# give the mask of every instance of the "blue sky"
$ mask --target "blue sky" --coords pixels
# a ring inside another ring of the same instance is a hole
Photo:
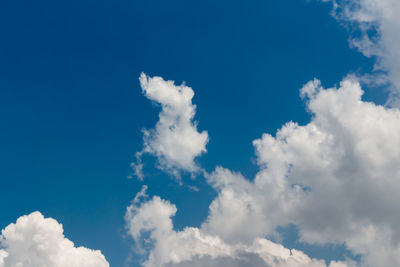
[[[273,135],[289,120],[306,126],[313,116],[307,109],[307,101],[300,99],[299,90],[309,81],[317,77],[326,89],[338,85],[350,73],[360,77],[373,72],[380,63],[392,87],[365,85],[363,99],[384,105],[396,84],[391,71],[394,65],[374,54],[368,58],[366,50],[351,44],[353,29],[360,25],[348,18],[342,20],[332,15],[332,3],[300,0],[242,1],[124,1],[75,1],[60,2],[47,0],[36,2],[3,0],[0,4],[0,95],[1,146],[0,159],[1,195],[0,229],[4,228],[21,216],[37,211],[63,224],[65,236],[79,246],[100,250],[111,266],[138,266],[146,256],[135,254],[133,241],[126,230],[125,209],[143,185],[148,185],[148,197],[157,196],[176,205],[178,211],[173,219],[174,230],[181,231],[187,226],[200,227],[209,215],[209,205],[219,194],[199,172],[192,179],[190,172],[182,172],[181,181],[156,166],[159,159],[150,153],[143,156],[144,181],[126,178],[134,173],[130,165],[135,159],[135,153],[143,148],[142,129],[152,129],[157,122],[161,106],[144,97],[138,79],[141,72],[173,81],[178,85],[184,82],[195,91],[193,102],[197,107],[195,118],[198,130],[208,132],[207,152],[195,159],[196,165],[211,174],[217,165],[242,174],[251,181],[260,169],[252,142],[266,133]],[[294,222],[284,231],[283,245],[303,250],[312,258],[327,260],[345,260],[344,254],[359,260],[346,245],[349,241],[325,242],[321,245],[301,244],[295,240],[300,236]]]

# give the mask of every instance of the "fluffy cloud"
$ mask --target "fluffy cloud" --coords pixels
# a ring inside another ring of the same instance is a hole
[[[35,212],[28,215],[20,217],[15,224],[13,223],[7,226],[2,232],[0,238],[0,242],[2,249],[0,252],[0,267],[36,267],[41,266],[64,267],[108,267],[109,265],[104,256],[97,250],[92,250],[82,247],[74,247],[74,243],[64,237],[62,225],[53,219],[49,218],[44,218],[40,212]]]
[[[319,80],[310,81],[301,89],[300,94],[307,104],[307,108],[312,115],[311,121],[304,126],[290,121],[279,129],[275,135],[265,134],[253,142],[260,170],[252,180],[222,167],[217,167],[214,172],[206,175],[207,182],[219,193],[209,207],[209,215],[200,228],[187,228],[181,231],[174,231],[171,218],[176,212],[175,206],[157,197],[140,205],[136,201],[128,209],[126,219],[129,226],[129,232],[139,247],[144,233],[149,233],[152,246],[144,266],[245,266],[326,266],[323,262],[312,259],[300,252],[287,249],[264,238],[279,227],[294,224],[298,227],[301,241],[312,244],[343,244],[353,253],[361,256],[360,266],[400,266],[400,198],[398,194],[400,190],[400,111],[396,108],[389,108],[362,101],[363,90],[354,78],[345,78],[338,88],[323,89]],[[400,105],[400,34],[400,0],[322,0],[332,2],[334,7],[333,15],[351,30],[350,44],[368,57],[374,56],[377,60],[374,72],[361,78],[364,83],[378,85],[391,83],[391,96],[387,103],[394,107]],[[159,123],[154,130],[145,133],[145,151],[157,156],[163,169],[175,172],[179,169],[190,171],[195,170],[194,158],[204,152],[208,137],[194,139],[198,149],[182,156],[191,164],[183,164],[178,160],[174,160],[183,150],[171,147],[171,156],[159,149],[166,140],[175,139],[160,136],[180,136],[179,143],[185,134],[178,135],[165,125],[176,125],[177,112],[167,112],[168,122],[158,129],[164,109],[163,101],[147,96],[163,105]],[[184,124],[194,129],[189,133],[199,137],[196,127],[192,127],[193,111]],[[330,266],[348,266],[352,263],[332,262]],[[142,75],[142,88],[151,79]],[[168,88],[175,88],[174,84],[157,78],[159,82],[169,84]],[[190,88],[189,105],[194,92]],[[159,136],[159,131],[169,133]]]
[[[143,236],[148,235],[152,247],[147,259],[143,264],[147,267],[178,266],[184,267],[185,266],[242,266],[247,265],[251,266],[288,267],[327,267],[323,261],[310,258],[300,251],[287,249],[280,245],[263,238],[256,238],[251,244],[247,245],[239,243],[229,244],[225,242],[217,236],[209,234],[203,229],[188,227],[181,231],[174,231],[171,217],[173,217],[177,211],[176,206],[156,196],[150,200],[140,203],[138,196],[127,209],[126,220],[129,233],[139,247]],[[350,266],[345,263],[332,261],[328,267],[343,267]],[[143,190],[139,195],[144,197]]]
[[[218,263],[236,265],[250,264],[256,266],[260,262],[269,266],[279,266],[279,262],[290,267],[289,260],[298,259],[297,254],[270,242],[263,237],[275,232],[276,227],[294,224],[298,227],[301,241],[313,244],[343,244],[355,254],[361,255],[361,266],[400,266],[400,230],[397,225],[400,220],[400,199],[398,193],[400,189],[400,166],[398,162],[400,154],[400,110],[362,101],[363,90],[354,78],[345,78],[338,88],[323,89],[319,80],[310,81],[301,89],[300,94],[307,104],[307,108],[312,115],[311,121],[304,126],[290,121],[277,131],[276,135],[265,134],[253,142],[260,170],[251,181],[240,174],[220,167],[206,176],[207,182],[219,193],[210,205],[208,217],[199,228],[190,228],[177,232],[173,230],[171,218],[176,212],[175,206],[156,197],[140,206],[134,203],[129,208],[127,214],[130,235],[138,242],[147,231],[154,245],[144,266],[162,266],[168,264],[199,264]],[[297,262],[292,266],[311,266],[324,263],[301,255],[306,260]],[[261,251],[271,256],[271,261],[266,260]],[[277,250],[282,251],[277,255],[271,253]],[[255,248],[262,243],[261,250]]]
[[[400,188],[400,166],[398,162],[400,155],[400,111],[361,101],[362,92],[359,83],[351,79],[345,79],[339,88],[323,89],[317,79],[305,85],[301,91],[301,96],[307,100],[307,106],[313,117],[311,122],[303,126],[290,122],[283,126],[274,137],[265,133],[262,138],[254,141],[260,170],[252,182],[227,170],[219,168],[207,178],[220,194],[211,204],[209,217],[203,227],[214,234],[222,237],[226,240],[250,240],[271,233],[276,226],[284,226],[291,222],[299,227],[302,240],[309,243],[323,244],[332,243],[344,244],[353,252],[362,256],[365,266],[387,266],[400,265],[400,232],[398,225],[400,210],[400,199],[398,195]],[[226,227],[227,217],[232,224]]]
[[[137,162],[133,164],[136,176],[143,180],[141,157],[143,153],[147,153],[157,156],[160,168],[178,177],[180,170],[191,172],[195,172],[199,169],[194,160],[197,156],[206,151],[206,145],[208,141],[208,134],[206,131],[198,132],[197,127],[197,123],[193,120],[196,110],[196,106],[192,104],[192,100],[194,93],[190,87],[183,85],[176,86],[173,81],[166,81],[159,77],[150,77],[142,73],[140,77],[140,82],[144,95],[149,99],[161,105],[162,110],[159,115],[159,120],[154,129],[144,130],[144,149],[136,154]]]
[[[398,15],[400,12],[400,2],[397,0],[331,0],[334,5],[334,14],[337,19],[349,26],[353,33],[351,39],[351,44],[367,56],[377,56],[377,68],[388,72],[389,78],[393,85],[392,96],[390,100],[395,105],[399,106],[400,86],[400,52],[398,48],[400,43],[400,18]]]

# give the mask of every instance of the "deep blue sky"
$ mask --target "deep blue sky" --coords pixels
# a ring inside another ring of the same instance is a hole
[[[144,183],[126,177],[132,172],[129,165],[134,155],[141,147],[141,128],[152,128],[157,119],[158,109],[142,96],[138,81],[139,72],[160,76],[180,83],[184,81],[194,89],[199,129],[208,131],[210,136],[207,154],[200,159],[201,165],[210,170],[219,164],[243,173],[250,178],[256,171],[251,141],[260,137],[263,132],[273,133],[284,123],[290,120],[305,123],[310,119],[297,92],[308,80],[318,77],[325,86],[332,86],[349,72],[366,72],[372,68],[373,62],[350,48],[347,41],[348,33],[329,14],[330,4],[300,0],[283,1],[279,0],[229,1],[145,0],[103,0],[37,1],[1,0],[0,5],[0,172],[1,185],[0,202],[0,229],[24,215],[39,209],[46,217],[53,217],[63,224],[66,236],[78,245],[101,250],[112,266],[123,266],[131,246],[130,240],[123,237],[125,207]],[[199,177],[194,181],[184,177],[189,184],[198,186],[202,191],[196,192],[178,184],[153,167],[151,159],[147,159],[146,169],[150,176],[145,179],[149,192],[166,198],[177,205],[176,226],[199,225],[207,214],[208,206],[215,194]],[[367,89],[366,99],[380,102],[385,97]],[[312,256],[327,256],[318,250],[308,252]]]

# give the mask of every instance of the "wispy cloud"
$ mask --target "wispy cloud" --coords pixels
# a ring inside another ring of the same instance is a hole
[[[378,70],[387,72],[388,77],[392,84],[390,88],[391,94],[388,103],[395,106],[399,106],[400,86],[400,53],[398,48],[400,44],[400,18],[398,15],[400,12],[400,2],[397,0],[331,0],[334,8],[333,15],[350,30],[351,34],[350,39],[350,44],[368,57],[374,56],[377,60],[375,68],[378,76],[382,74]]]

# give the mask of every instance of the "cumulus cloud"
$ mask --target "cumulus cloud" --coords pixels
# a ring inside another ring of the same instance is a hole
[[[1,231],[0,242],[0,267],[36,267],[41,266],[64,267],[108,267],[109,265],[105,258],[99,250],[92,250],[82,247],[75,247],[73,242],[64,237],[62,225],[55,220],[50,218],[44,218],[40,212],[35,212],[28,215],[20,217],[14,225],[14,222]]]
[[[199,170],[199,168],[194,161],[196,157],[206,151],[206,145],[208,141],[208,133],[205,131],[199,132],[197,129],[197,122],[193,121],[196,111],[196,106],[192,104],[192,100],[194,93],[192,89],[184,84],[180,85],[175,85],[173,81],[166,81],[159,77],[150,77],[142,73],[139,80],[144,94],[147,98],[161,105],[161,110],[158,121],[154,129],[144,130],[144,143],[143,150],[136,154],[137,162],[132,164],[136,175],[139,179],[143,179],[142,169],[143,165],[141,160],[143,153],[148,153],[158,158],[158,167],[178,177],[180,170],[188,171],[193,173]]]
[[[174,205],[157,197],[141,204],[137,200],[128,208],[126,218],[129,232],[139,248],[145,233],[149,234],[150,249],[146,246],[147,258],[143,266],[325,266],[325,262],[310,258],[300,251],[290,250],[264,238],[274,233],[277,227],[295,224],[299,230],[300,241],[315,245],[341,244],[355,254],[362,256],[358,266],[400,266],[400,198],[397,194],[400,190],[400,110],[394,107],[400,106],[400,22],[400,0],[322,0],[333,3],[333,16],[351,30],[350,44],[368,57],[375,57],[377,61],[373,73],[365,75],[359,79],[348,77],[341,82],[339,88],[323,88],[320,81],[316,79],[304,85],[300,92],[312,117],[310,122],[304,125],[289,121],[273,135],[266,133],[259,139],[253,141],[260,170],[251,180],[220,166],[206,176],[206,181],[219,193],[210,205],[208,217],[199,228],[188,227],[181,231],[173,230],[172,218],[177,211]],[[163,169],[175,172],[179,169],[191,171],[195,169],[194,158],[204,151],[208,138],[207,133],[191,157],[185,156],[191,164],[182,164],[156,147],[169,138],[155,138],[159,122],[151,133],[145,132],[145,151],[157,156]],[[390,84],[391,95],[388,101],[390,108],[363,101],[360,81],[368,85],[381,86]],[[331,262],[329,266],[354,266],[351,262]],[[185,125],[192,126],[193,113],[187,117]],[[183,150],[172,150],[176,159]],[[199,135],[195,125],[191,134]],[[159,78],[160,82],[176,86]],[[141,165],[139,153],[137,166]],[[169,127],[162,126],[160,132]]]
[[[219,237],[208,233],[202,229],[192,227],[188,227],[181,231],[177,231],[173,230],[172,218],[177,211],[176,206],[156,196],[151,199],[140,203],[137,197],[127,209],[126,218],[128,231],[131,236],[139,245],[144,235],[148,235],[148,240],[146,240],[151,246],[147,259],[143,262],[143,266],[149,267],[176,266],[242,266],[285,267],[289,266],[294,267],[324,267],[328,266],[322,260],[312,259],[302,252],[294,249],[290,250],[280,245],[263,238],[256,238],[251,244],[247,245],[238,242],[234,244],[229,244],[225,242]],[[330,263],[329,267],[342,267],[351,266],[345,263],[334,261]],[[142,192],[138,195],[143,196]]]
[[[387,266],[400,265],[400,232],[397,223],[400,219],[400,199],[398,195],[400,188],[400,167],[398,163],[400,156],[400,110],[393,108],[389,108],[362,101],[361,97],[363,92],[358,82],[351,79],[345,79],[338,88],[323,89],[319,80],[312,81],[305,85],[301,91],[301,96],[306,99],[308,108],[313,116],[311,122],[303,126],[290,122],[283,126],[274,136],[266,134],[254,142],[260,170],[253,181],[249,181],[238,174],[219,168],[208,178],[210,182],[220,193],[211,205],[209,217],[203,226],[214,234],[222,236],[227,240],[250,240],[268,234],[277,226],[284,226],[291,222],[299,227],[302,241],[314,244],[324,244],[331,243],[344,244],[356,254],[361,254],[366,266]],[[232,224],[227,226],[222,223],[228,219]]]
[[[219,193],[210,205],[208,217],[199,228],[187,228],[182,231],[174,231],[171,218],[176,212],[176,207],[168,202],[156,197],[140,206],[133,204],[128,208],[127,217],[130,235],[138,242],[144,232],[148,232],[154,245],[144,266],[162,266],[166,264],[192,264],[194,260],[206,263],[211,261],[228,262],[239,259],[243,262],[262,260],[267,266],[280,266],[276,262],[284,261],[284,266],[290,266],[282,254],[273,256],[272,264],[255,249],[259,241],[270,244],[264,237],[274,233],[277,227],[294,224],[298,227],[301,241],[315,245],[342,244],[356,255],[361,255],[361,266],[400,266],[400,199],[398,195],[400,188],[400,134],[400,109],[386,107],[362,100],[363,91],[358,81],[350,77],[343,80],[338,88],[323,89],[320,81],[316,79],[304,85],[300,92],[312,117],[308,124],[300,125],[294,122],[287,122],[275,135],[265,134],[253,142],[260,170],[252,180],[222,167],[217,167],[214,172],[206,175],[207,182]],[[310,266],[316,260],[305,257],[306,261],[298,266]],[[266,245],[262,248],[269,253],[276,250]],[[297,254],[292,251],[290,258]]]
[[[398,106],[400,104],[399,100],[400,88],[400,52],[398,48],[400,43],[400,18],[398,15],[400,12],[400,2],[397,0],[332,0],[334,7],[334,16],[340,21],[350,28],[353,34],[350,39],[351,45],[359,49],[365,56],[377,56],[377,64],[376,68],[382,70],[387,71],[389,78],[393,85],[391,99],[390,97],[391,104]],[[380,74],[377,79],[381,79]]]

